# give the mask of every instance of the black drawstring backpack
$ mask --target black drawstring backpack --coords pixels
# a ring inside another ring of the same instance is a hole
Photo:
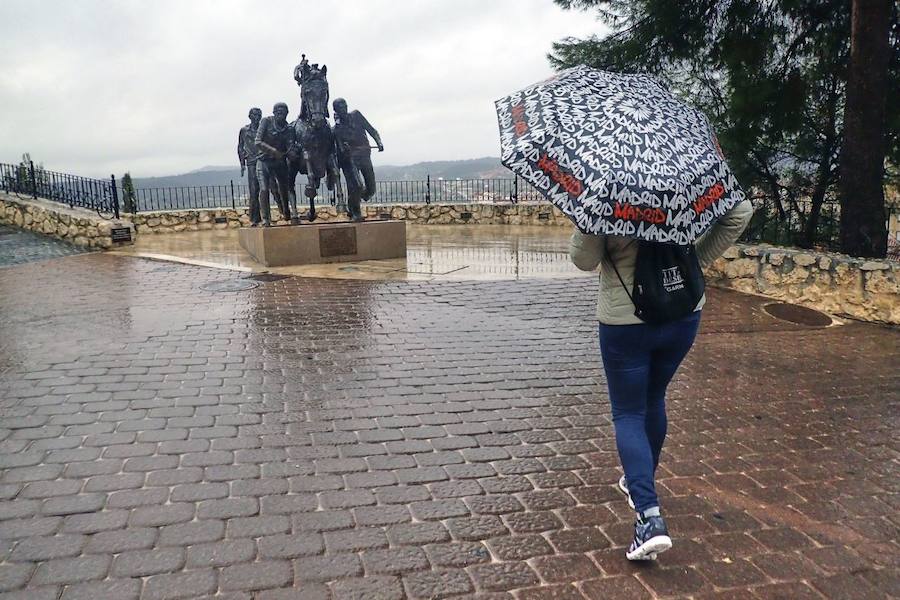
[[[687,316],[693,312],[705,292],[705,280],[693,245],[684,246],[649,242],[639,240],[635,269],[633,287],[630,293],[606,247],[606,253],[619,280],[635,307],[634,315],[644,322],[652,324],[661,324],[677,320]]]

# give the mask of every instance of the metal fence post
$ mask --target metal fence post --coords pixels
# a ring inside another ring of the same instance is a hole
[[[32,195],[35,200],[37,197],[37,184],[35,171],[33,161],[29,160],[30,170],[30,174],[32,186]]]
[[[430,204],[431,200],[431,189],[430,174],[427,175],[426,185],[426,189],[425,200],[426,204]]]
[[[232,205],[232,210],[236,209],[235,198],[234,189],[234,185],[233,180],[230,180],[231,199]]]
[[[116,219],[120,219],[119,206],[118,193],[116,181],[114,174],[110,176],[111,181],[112,201],[112,206],[114,214]]]
[[[512,199],[512,203],[515,204],[518,202],[518,182],[519,176],[516,174],[514,177],[514,182]]]

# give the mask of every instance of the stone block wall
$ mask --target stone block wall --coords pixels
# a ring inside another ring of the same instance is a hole
[[[392,218],[401,219],[420,224],[489,224],[551,226],[571,226],[571,221],[558,209],[547,202],[537,204],[468,204],[446,205],[396,205],[381,207],[367,207],[368,213],[375,216],[383,212],[390,212]]]
[[[834,253],[825,253],[763,245],[750,245],[738,244],[730,249],[706,270],[707,280],[709,284],[762,295],[834,314],[867,321],[900,324],[900,263],[894,261],[860,259]]]
[[[161,234],[219,229],[234,229],[249,225],[250,221],[246,209],[194,209],[190,210],[142,212],[134,214],[125,214],[124,217],[132,222],[138,234]]]
[[[134,234],[133,225],[129,221],[103,219],[96,212],[79,208],[70,208],[65,205],[41,199],[25,199],[15,195],[0,192],[0,224],[5,224],[54,237],[78,246],[100,249],[106,249],[122,243],[133,243]],[[113,228],[132,228],[131,242],[113,242],[112,233]]]

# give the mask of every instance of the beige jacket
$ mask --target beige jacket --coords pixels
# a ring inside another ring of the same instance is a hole
[[[635,240],[617,236],[588,235],[576,230],[573,234],[570,246],[570,256],[575,266],[584,271],[591,271],[600,266],[600,287],[596,318],[602,323],[610,325],[622,325],[643,323],[634,314],[634,306],[628,295],[633,287],[633,280],[638,244]],[[695,246],[701,266],[708,266],[738,239],[748,224],[753,213],[753,206],[747,199],[736,205],[727,213],[718,219],[713,225],[697,242]],[[611,260],[615,261],[616,267],[628,290],[628,294],[613,269]],[[705,294],[700,300],[695,310],[700,310],[705,303]],[[603,243],[607,239],[607,248]]]

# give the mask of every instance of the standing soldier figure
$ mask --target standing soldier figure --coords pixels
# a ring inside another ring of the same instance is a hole
[[[276,200],[283,219],[290,220],[289,196],[290,184],[286,155],[294,140],[294,128],[287,122],[288,108],[285,103],[279,102],[273,106],[273,115],[262,119],[256,134],[255,146],[261,153],[257,166],[260,189],[260,201],[264,226],[269,226],[271,222],[269,196],[269,188],[273,180],[278,189]]]
[[[342,98],[336,98],[333,103],[336,123],[334,129],[339,164],[347,181],[348,195],[348,207],[351,219],[355,221],[363,221],[360,203],[361,198],[367,201],[375,194],[375,179],[371,156],[370,144],[367,134],[373,138],[380,153],[384,150],[380,135],[357,109],[349,113],[346,101]]]
[[[259,182],[257,174],[257,163],[260,153],[255,143],[256,135],[262,115],[261,109],[255,107],[250,109],[248,116],[251,122],[241,128],[239,133],[237,151],[241,168],[242,178],[246,170],[249,194],[249,214],[252,228],[258,226],[261,220],[259,198]]]

